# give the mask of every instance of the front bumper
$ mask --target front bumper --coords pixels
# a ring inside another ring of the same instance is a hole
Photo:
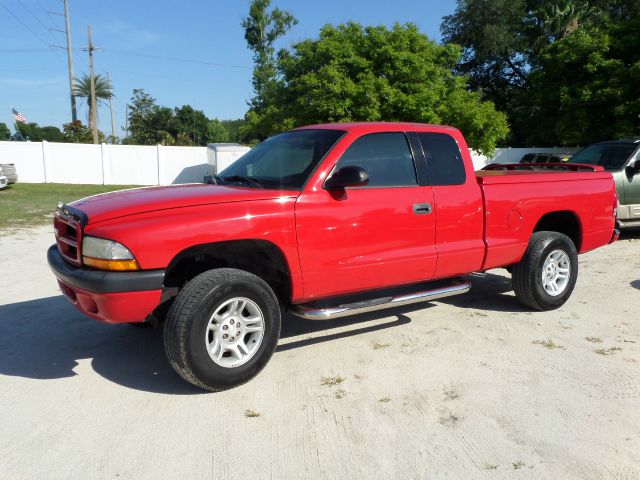
[[[119,323],[142,322],[160,303],[164,278],[164,270],[151,270],[131,272],[114,272],[95,270],[82,267],[76,267],[64,261],[55,244],[49,248],[47,255],[49,265],[57,279],[62,292],[69,301],[81,312],[97,320],[108,323]]]

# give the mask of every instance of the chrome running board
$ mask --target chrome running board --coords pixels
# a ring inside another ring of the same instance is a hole
[[[363,313],[407,305],[420,302],[429,301],[465,293],[469,291],[472,284],[468,281],[460,278],[455,280],[448,285],[414,292],[371,299],[329,306],[314,306],[314,304],[298,304],[291,307],[290,312],[300,317],[311,320],[328,320]]]

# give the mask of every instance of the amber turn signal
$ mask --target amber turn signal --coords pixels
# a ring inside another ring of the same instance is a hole
[[[131,271],[140,269],[136,260],[111,260],[101,259],[85,256],[83,256],[83,262],[85,266],[91,267],[102,270],[119,271]]]

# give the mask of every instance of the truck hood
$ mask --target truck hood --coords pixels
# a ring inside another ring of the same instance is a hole
[[[257,189],[257,188],[203,184],[185,184],[169,186],[137,188],[95,195],[72,202],[69,205],[84,212],[88,218],[88,223],[92,224],[106,220],[126,216],[161,210],[201,205],[263,200],[298,196],[300,192],[285,190]]]

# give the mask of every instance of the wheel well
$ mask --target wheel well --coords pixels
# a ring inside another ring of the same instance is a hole
[[[552,231],[562,233],[566,235],[571,239],[575,246],[577,251],[580,251],[582,236],[580,223],[577,217],[573,212],[567,211],[558,211],[545,214],[537,223],[533,231]]]
[[[240,240],[234,241],[203,244],[191,247],[179,253],[170,263],[165,274],[164,286],[181,288],[194,277],[205,271],[216,268],[235,268],[249,272],[261,278],[271,287],[282,304],[289,304],[291,297],[291,285],[289,268],[284,255],[278,247],[270,242],[262,240]]]

